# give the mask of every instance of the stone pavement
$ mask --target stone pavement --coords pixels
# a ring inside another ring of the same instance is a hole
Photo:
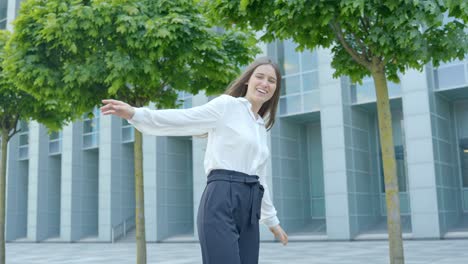
[[[260,253],[260,264],[280,263],[305,264],[388,264],[388,241],[363,241],[343,242],[315,241],[313,242],[291,242],[285,247],[278,243],[262,243]],[[80,263],[113,264],[128,264],[135,263],[135,243],[117,243],[113,244],[103,243],[7,243],[7,264],[76,264]],[[408,240],[404,241],[406,264],[468,264],[468,238],[459,240]],[[196,264],[201,263],[201,255],[198,243],[148,243],[147,248],[148,263],[169,264]]]

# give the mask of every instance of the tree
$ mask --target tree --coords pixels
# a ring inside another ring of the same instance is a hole
[[[208,94],[219,92],[238,74],[240,65],[247,64],[259,50],[255,46],[256,41],[252,34],[233,29],[226,31],[216,30],[201,14],[201,7],[198,1],[186,0],[173,1],[167,0],[154,1],[150,0],[49,0],[29,0],[24,2],[15,23],[15,29],[11,44],[16,47],[9,56],[7,62],[8,71],[16,77],[15,82],[19,88],[45,100],[56,100],[58,105],[74,109],[71,117],[76,118],[100,103],[101,99],[112,97],[126,102],[138,108],[152,102],[159,108],[174,107],[178,91],[187,91],[193,94],[204,88]],[[146,244],[144,224],[143,180],[142,169],[142,141],[140,132],[135,131],[135,179],[136,213],[137,263],[146,263]]]
[[[426,64],[432,62],[436,67],[442,61],[449,61],[455,58],[462,59],[468,51],[468,42],[465,30],[468,17],[468,5],[466,1],[458,0],[386,0],[345,0],[337,1],[299,0],[294,1],[286,0],[265,1],[259,0],[214,0],[207,2],[208,11],[215,20],[227,27],[233,24],[239,27],[265,31],[262,40],[269,41],[276,39],[292,39],[299,45],[298,50],[313,49],[320,46],[326,48],[330,47],[333,55],[332,66],[335,70],[334,77],[347,76],[354,82],[361,82],[364,77],[370,75],[374,80],[377,98],[377,106],[384,173],[391,263],[404,263],[404,258],[401,231],[398,190],[389,103],[387,87],[387,80],[399,82],[398,73],[403,73],[410,68],[421,70]],[[444,23],[444,15],[454,18],[452,21]]]
[[[1,159],[0,166],[0,264],[4,264],[6,255],[5,252],[5,213],[6,207],[5,203],[6,189],[7,146],[9,141],[16,133],[20,132],[18,129],[18,122],[21,120],[35,119],[44,124],[50,129],[55,130],[62,126],[66,119],[67,113],[59,110],[55,108],[54,101],[47,102],[38,100],[26,92],[18,90],[4,70],[3,64],[5,57],[5,46],[10,36],[10,32],[4,30],[0,30],[0,133],[1,151],[0,155]]]

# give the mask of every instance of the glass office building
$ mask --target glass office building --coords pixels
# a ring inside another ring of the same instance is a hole
[[[279,63],[283,77],[283,85],[276,123],[268,135],[271,155],[268,165],[268,183],[282,225],[293,240],[340,240],[386,238],[386,212],[375,94],[372,79],[365,79],[362,85],[352,84],[347,77],[333,78],[330,49],[296,52],[292,41],[277,41],[263,46],[264,53]],[[8,150],[6,236],[7,241],[61,241],[65,242],[98,241],[108,242],[115,241],[134,231],[135,209],[133,151],[133,127],[116,117],[103,116],[95,109],[93,119],[88,116],[65,127],[61,132],[49,134],[45,127],[33,121],[21,123],[22,131],[10,141]],[[444,64],[437,68],[427,65],[422,72],[411,70],[401,76],[400,84],[389,83],[395,153],[400,194],[403,234],[405,238],[429,238],[468,237],[468,60]],[[197,241],[196,215],[200,198],[206,183],[203,164],[207,138],[193,137],[158,137],[143,135],[146,235],[147,241]],[[211,99],[202,93],[195,95],[179,93],[180,107],[185,108],[204,104]],[[0,25],[7,27],[2,18],[11,21],[18,5],[17,1],[1,2]],[[266,227],[261,227],[262,240],[274,239]]]

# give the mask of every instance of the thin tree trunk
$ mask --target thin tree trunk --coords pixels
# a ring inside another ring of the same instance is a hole
[[[387,82],[383,66],[379,68],[372,70],[372,76],[374,80],[377,98],[377,105],[379,128],[384,175],[385,188],[387,211],[387,220],[389,240],[389,244],[390,264],[404,264],[404,254],[401,228],[400,209],[398,182],[396,171],[396,165],[394,147],[392,133],[392,121],[388,93]]]
[[[5,264],[6,259],[5,238],[5,217],[6,203],[5,199],[6,195],[6,174],[7,152],[8,136],[8,131],[2,129],[1,134],[1,152],[0,175],[0,264]]]
[[[136,216],[136,232],[137,254],[137,264],[146,264],[146,246],[145,225],[144,202],[143,174],[143,167],[142,144],[142,133],[135,129],[134,130],[135,139],[134,142],[134,162],[135,176]]]

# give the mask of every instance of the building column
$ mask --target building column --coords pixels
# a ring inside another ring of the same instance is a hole
[[[61,179],[61,184],[60,235],[61,240],[71,242],[81,239],[81,216],[79,211],[80,203],[78,194],[79,192],[81,171],[83,168],[82,146],[83,140],[82,132],[83,128],[82,122],[77,121],[64,127],[62,131],[62,156]]]
[[[47,189],[48,177],[47,171],[48,159],[48,137],[47,130],[37,122],[34,121],[29,123],[29,163],[28,198],[28,214],[27,235],[27,239],[33,241],[40,241],[47,238],[48,220],[48,192],[51,191]]]
[[[120,135],[121,127],[119,125],[120,118],[112,116],[105,116],[101,115],[100,118],[99,141],[99,172],[98,195],[99,203],[98,218],[98,236],[100,241],[111,241],[112,228],[119,224],[120,216],[120,194],[119,190],[120,186],[120,169],[121,145]]]
[[[409,188],[409,193],[411,210],[412,230],[413,238],[440,238],[440,233],[435,169],[434,156],[433,137],[431,129],[431,111],[429,101],[429,93],[428,84],[425,71],[421,72],[414,70],[408,70],[406,74],[401,77],[402,96],[406,146]]]
[[[321,127],[324,172],[324,186],[327,234],[329,239],[333,239],[346,240],[351,239],[350,222],[348,199],[346,155],[344,113],[342,84],[340,79],[336,79],[332,77],[334,70],[331,66],[332,55],[328,49],[319,49],[317,52],[318,56],[319,68],[320,105]]]
[[[10,32],[13,31],[13,27],[12,23],[16,16],[16,6],[19,5],[19,1],[21,0],[6,0],[8,1],[7,8],[7,24],[6,29],[10,31]]]

